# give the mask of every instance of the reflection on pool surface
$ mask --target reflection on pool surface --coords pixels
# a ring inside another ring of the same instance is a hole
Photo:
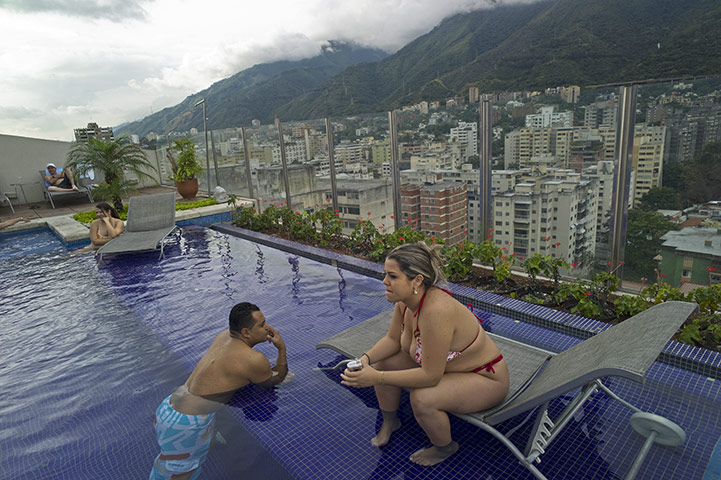
[[[337,373],[313,372],[313,367],[335,364],[340,358],[333,352],[313,349],[317,343],[390,307],[379,281],[199,227],[187,226],[160,262],[156,253],[111,259],[98,266],[92,254],[70,254],[62,248],[4,258],[0,263],[2,339],[5,355],[0,371],[3,393],[0,399],[0,479],[146,478],[158,449],[152,429],[153,414],[158,403],[185,380],[217,332],[226,328],[229,309],[239,301],[255,302],[287,341],[289,368],[297,376],[290,384],[271,390],[250,387],[242,390],[219,417],[219,430],[226,443],[215,444],[204,467],[203,478],[354,478],[525,479],[533,477],[494,439],[463,422],[452,418],[454,437],[462,444],[459,453],[439,466],[425,469],[407,461],[409,455],[426,444],[425,436],[415,422],[406,398],[399,413],[404,424],[387,447],[379,451],[368,444],[377,426],[377,405],[371,389],[354,390],[339,386]],[[640,387],[621,380],[609,383],[643,407],[679,421],[689,434],[689,445],[675,451],[654,448],[638,478],[701,478],[711,449],[698,436],[719,436],[716,383],[656,363],[648,386]],[[630,412],[600,397],[590,402],[552,446],[541,467],[549,478],[622,478],[642,442],[626,424]],[[499,334],[519,327],[517,322],[482,312]],[[685,386],[656,388],[672,374],[681,379]],[[255,347],[274,360],[275,349],[268,344]],[[697,388],[690,399],[687,385],[696,382]],[[517,436],[521,438],[531,425],[522,425]],[[564,407],[563,397],[554,403],[556,409]],[[509,429],[524,419],[510,420]]]

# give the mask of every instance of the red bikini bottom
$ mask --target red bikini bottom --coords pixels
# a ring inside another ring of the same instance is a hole
[[[500,355],[493,360],[471,371],[474,373],[477,373],[483,370],[485,370],[488,372],[496,373],[493,367],[493,365],[503,360],[503,357],[504,356]]]

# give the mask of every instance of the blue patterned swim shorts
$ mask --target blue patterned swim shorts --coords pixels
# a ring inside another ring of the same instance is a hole
[[[212,437],[214,432],[215,413],[204,415],[188,415],[177,412],[170,404],[170,395],[156,409],[155,428],[156,436],[162,452],[156,458],[148,480],[170,480],[173,476],[195,470],[190,480],[197,479],[200,474],[201,466],[208,454]]]

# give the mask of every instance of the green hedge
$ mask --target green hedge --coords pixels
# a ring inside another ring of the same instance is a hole
[[[211,198],[192,202],[176,203],[176,211],[179,211],[215,205],[219,204],[216,200]],[[73,219],[81,223],[88,224],[97,219],[97,216],[94,208],[93,210],[77,213],[73,215]],[[118,212],[120,219],[127,220],[127,205],[124,205],[122,210]]]

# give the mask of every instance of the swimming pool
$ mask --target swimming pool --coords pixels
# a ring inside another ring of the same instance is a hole
[[[204,467],[204,478],[349,478],[526,479],[532,476],[490,436],[457,419],[452,420],[454,436],[461,444],[460,452],[434,468],[417,467],[406,459],[426,442],[405,400],[400,415],[405,424],[382,451],[368,445],[379,419],[372,389],[352,390],[339,385],[337,375],[312,372],[313,367],[332,364],[339,359],[333,352],[313,349],[318,342],[390,307],[377,280],[196,226],[186,225],[160,262],[155,254],[122,257],[97,265],[92,255],[70,253],[61,246],[33,253],[0,256],[2,340],[6,354],[0,372],[4,393],[0,399],[0,479],[146,478],[158,449],[151,426],[156,405],[186,378],[217,332],[226,327],[229,307],[244,299],[256,303],[287,341],[289,368],[297,377],[289,384],[273,390],[245,388],[222,413],[217,424],[226,443],[215,445]],[[691,439],[682,449],[674,450],[653,449],[638,478],[700,478],[719,432],[718,383],[662,364],[655,364],[646,387],[619,380],[613,385],[645,407],[681,422]],[[601,397],[588,404],[544,458],[543,471],[551,478],[618,478],[623,476],[641,443],[625,422],[630,412]],[[544,332],[485,312],[486,327],[538,339]],[[545,342],[574,342],[557,333]],[[274,358],[274,347],[260,344],[257,348]],[[554,406],[563,408],[563,397]],[[520,427],[519,436],[531,425]]]

